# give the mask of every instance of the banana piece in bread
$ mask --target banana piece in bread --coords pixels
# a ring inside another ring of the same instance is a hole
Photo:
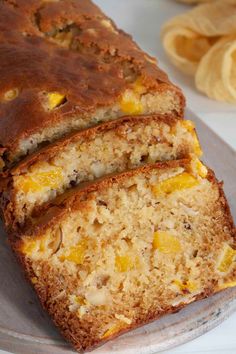
[[[35,289],[42,304],[67,340],[79,351],[89,350],[126,331],[156,319],[168,313],[174,312],[192,302],[236,284],[236,253],[235,230],[228,206],[222,188],[210,170],[195,160],[181,160],[148,165],[97,181],[72,190],[50,203],[38,217],[33,218],[22,232],[10,234],[10,243]]]

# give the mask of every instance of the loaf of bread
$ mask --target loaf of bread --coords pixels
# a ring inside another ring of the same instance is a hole
[[[70,0],[54,1],[32,0],[0,1],[0,78],[0,158],[0,168],[4,170],[22,157],[35,150],[42,144],[54,141],[70,132],[129,114],[135,115],[151,113],[170,113],[181,117],[184,107],[184,98],[180,90],[169,82],[167,75],[158,68],[156,60],[145,53],[134,43],[131,37],[122,31],[89,0]]]
[[[0,0],[0,207],[10,245],[35,290],[41,303],[65,338],[80,352],[90,350],[127,331],[154,320],[166,314],[175,312],[190,303],[232,286],[236,286],[236,249],[235,228],[222,187],[212,172],[199,159],[202,153],[193,122],[183,119],[185,100],[181,90],[172,84],[165,73],[158,68],[156,60],[141,50],[131,37],[122,31],[89,0]]]
[[[51,200],[69,188],[85,181],[92,180],[110,173],[119,172],[147,163],[153,163],[159,161],[183,158],[193,154],[200,156],[201,150],[192,121],[177,119],[173,116],[152,115],[154,116],[125,117],[74,133],[42,149],[28,157],[11,170],[7,178],[1,181],[2,188],[1,203],[6,226],[22,225],[26,218],[30,216],[34,209]]]
[[[152,165],[148,165],[100,180],[69,191],[48,204],[40,214],[32,219],[21,233],[11,233],[10,243],[35,289],[41,302],[63,334],[79,351],[88,350],[124,332],[153,320],[165,314],[173,312],[198,299],[206,297],[224,288],[235,285],[236,275],[235,259],[236,255],[235,230],[228,206],[222,189],[211,171],[201,164],[197,159],[165,162]]]

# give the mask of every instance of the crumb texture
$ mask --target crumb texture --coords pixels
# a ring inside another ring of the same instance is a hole
[[[8,194],[12,196],[10,204],[5,212],[14,204],[14,217],[18,222],[22,224],[35,208],[52,199],[56,196],[64,192],[71,187],[85,181],[90,181],[96,178],[112,173],[119,172],[148,163],[182,158],[192,154],[200,155],[199,145],[192,122],[174,120],[172,124],[151,117],[142,120],[123,122],[123,119],[114,127],[108,128],[101,126],[102,129],[88,131],[79,135],[59,150],[53,146],[42,154],[35,158],[33,164],[25,165],[25,162],[14,171],[12,191]]]
[[[217,291],[235,280],[235,260],[236,256],[234,234],[231,221],[224,204],[221,192],[216,181],[200,176],[196,170],[177,165],[171,168],[137,173],[98,191],[91,192],[81,198],[71,213],[67,213],[52,226],[47,229],[41,234],[34,237],[25,235],[20,246],[34,276],[33,281],[42,301],[54,318],[60,324],[59,314],[72,319],[70,328],[63,322],[63,330],[69,331],[68,336],[72,336],[77,347],[84,348],[90,345],[104,340],[124,330],[145,322],[189,303],[198,298]],[[46,285],[47,297],[42,295]]]

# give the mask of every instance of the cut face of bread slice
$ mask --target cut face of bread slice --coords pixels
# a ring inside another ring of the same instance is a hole
[[[10,236],[10,242],[28,276],[35,288],[40,300],[64,335],[79,350],[90,349],[123,332],[181,308],[187,304],[235,284],[236,278],[235,230],[227,203],[222,190],[213,173],[205,168],[200,170],[196,161],[182,160],[149,165],[86,185],[81,189],[77,188],[61,196],[49,205],[39,218],[33,219],[23,233]]]
[[[66,0],[58,1],[48,1],[30,0],[19,0],[16,6],[4,1],[0,3],[1,38],[0,53],[0,75],[1,79],[0,86],[0,166],[3,170],[22,157],[35,150],[43,143],[52,142],[72,131],[84,128],[129,114],[135,115],[151,113],[171,113],[181,117],[184,107],[184,97],[180,90],[169,82],[167,75],[158,68],[156,60],[145,53],[133,42],[132,38],[122,31],[91,2],[87,0],[81,1]]]
[[[49,146],[28,158],[11,171],[11,177],[2,182],[3,186],[2,199],[2,208],[6,224],[12,226],[13,222],[24,223],[25,218],[29,216],[35,208],[51,200],[57,195],[62,193],[67,189],[79,183],[97,178],[111,173],[124,171],[129,168],[133,168],[148,162],[153,163],[159,161],[183,158],[195,153],[198,157],[201,153],[200,145],[195,132],[194,125],[191,121],[179,120],[171,116],[143,116],[139,117],[127,117],[76,133],[64,139]]]

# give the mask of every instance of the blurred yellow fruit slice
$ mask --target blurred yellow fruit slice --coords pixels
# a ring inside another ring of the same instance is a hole
[[[17,188],[22,190],[25,193],[34,192],[38,192],[42,190],[42,189],[46,187],[51,189],[55,189],[58,188],[61,183],[63,179],[63,174],[62,169],[61,167],[57,167],[53,167],[48,169],[47,171],[35,172],[25,176],[24,175],[20,176],[15,179],[16,181]]]
[[[52,110],[62,104],[65,100],[65,95],[61,94],[57,92],[51,92],[53,93],[48,93],[47,98],[48,96],[48,102],[49,110]]]
[[[168,194],[172,193],[176,191],[179,191],[197,186],[199,182],[195,177],[190,174],[186,172],[184,172],[178,175],[167,179],[160,182],[155,185],[152,186],[152,189],[155,195],[158,196],[162,194]]]
[[[224,247],[224,249],[221,255],[219,263],[217,267],[218,271],[225,273],[229,271],[229,269],[231,266],[234,260],[236,255],[236,251],[227,244]]]
[[[181,251],[181,245],[179,241],[176,237],[165,231],[158,231],[154,233],[153,243],[153,247],[154,249],[166,254],[170,254],[177,253]]]

